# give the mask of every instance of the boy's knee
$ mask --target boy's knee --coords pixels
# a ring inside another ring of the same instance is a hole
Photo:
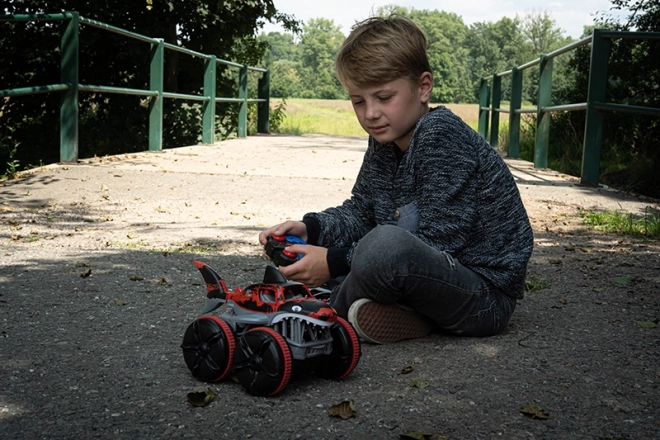
[[[392,225],[378,225],[361,239],[356,249],[352,259],[351,271],[359,273],[363,271],[372,271],[380,265],[391,267],[393,261],[397,261],[402,258],[401,253],[405,251],[407,247],[405,244],[408,239],[415,238],[411,234],[399,227]]]

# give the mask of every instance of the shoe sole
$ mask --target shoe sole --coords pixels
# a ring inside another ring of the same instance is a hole
[[[403,340],[423,337],[429,334],[433,326],[431,320],[412,310],[407,310],[396,304],[388,305],[380,304],[368,299],[360,299],[351,305],[348,314],[348,320],[354,327],[359,336],[366,341],[375,344],[386,344]]]

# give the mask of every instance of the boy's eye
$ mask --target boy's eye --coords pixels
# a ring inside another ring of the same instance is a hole
[[[389,101],[392,97],[392,95],[383,95],[385,96],[380,96],[377,98],[381,101]]]
[[[362,104],[364,102],[361,100],[354,100],[356,101],[352,101],[352,105],[355,106]]]

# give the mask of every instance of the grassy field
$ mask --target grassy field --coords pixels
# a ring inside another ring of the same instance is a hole
[[[358,136],[367,136],[359,124],[354,114],[350,101],[346,100],[291,99],[286,99],[285,117],[277,132],[293,134],[316,134]],[[478,104],[445,104],[444,106],[450,109],[476,130],[478,115]],[[279,101],[272,100],[275,106]]]

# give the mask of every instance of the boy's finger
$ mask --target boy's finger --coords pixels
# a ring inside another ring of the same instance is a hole
[[[286,247],[286,250],[297,254],[301,254],[305,255],[308,253],[309,247],[310,246],[298,244],[293,244],[291,245]]]

